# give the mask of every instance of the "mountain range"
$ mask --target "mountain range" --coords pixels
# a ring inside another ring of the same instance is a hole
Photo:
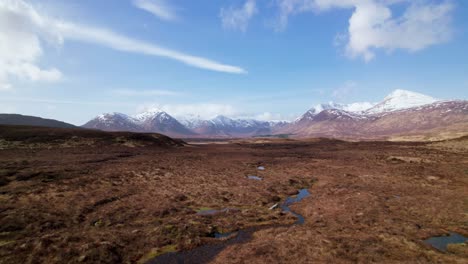
[[[100,115],[86,123],[83,127],[111,131],[154,132],[168,135],[173,137],[192,138],[236,138],[275,135],[288,135],[292,137],[331,137],[351,139],[374,139],[393,138],[401,136],[422,135],[456,136],[466,134],[468,130],[468,101],[460,100],[439,100],[423,94],[404,90],[395,90],[380,102],[374,103],[367,102],[347,104],[339,104],[332,102],[316,105],[292,122],[282,121],[263,121],[251,119],[235,119],[220,115],[208,120],[190,117],[181,118],[177,119],[162,110],[156,109],[141,113],[135,116],[130,116],[120,113],[109,113]]]

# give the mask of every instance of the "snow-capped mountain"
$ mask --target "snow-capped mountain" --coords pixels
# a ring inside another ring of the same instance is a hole
[[[468,101],[440,101],[429,96],[404,90],[397,90],[386,96],[382,102],[373,105],[369,108],[365,109],[369,104],[364,103],[345,105],[330,103],[320,105],[309,110],[294,122],[273,132],[277,134],[292,134],[298,137],[315,137],[364,138],[375,138],[390,137],[415,133],[424,134],[438,133],[460,135],[468,131]]]
[[[368,114],[376,114],[395,111],[405,109],[431,104],[438,101],[438,100],[432,97],[422,94],[405,90],[398,89],[394,91],[386,97],[385,97],[383,101],[370,108],[364,111]]]
[[[186,115],[188,116],[183,116],[177,117],[177,120],[183,125],[187,128],[192,129],[198,126],[203,122],[207,120],[204,119],[198,115]]]
[[[358,103],[354,103],[343,105],[343,107],[341,109],[349,112],[360,113],[365,111],[375,106],[376,104],[377,103],[363,102],[356,102]]]
[[[377,103],[364,102],[360,102],[348,104],[341,104],[332,102],[325,103],[319,104],[314,107],[310,109],[305,113],[294,121],[295,123],[303,121],[312,121],[316,115],[326,110],[334,109],[338,110],[342,110],[351,113],[361,113],[375,106]]]
[[[98,129],[108,131],[121,131],[144,132],[149,132],[160,133],[172,136],[177,136],[177,137],[194,135],[195,133],[190,130],[180,123],[174,118],[165,112],[158,109],[150,109],[150,110],[143,112],[132,117],[121,113],[110,113],[102,114],[98,116],[84,125],[85,128]]]
[[[176,118],[159,109],[151,109],[132,117],[121,113],[102,114],[87,123],[83,127],[112,131],[156,132],[176,137],[196,137],[201,138],[218,137],[249,137],[261,135],[284,134],[290,134],[299,137],[327,136],[332,137],[374,137],[406,133],[434,131],[468,131],[468,101],[440,101],[429,96],[405,90],[395,90],[378,103],[365,102],[348,104],[341,104],[332,102],[316,105],[291,123],[283,121],[262,121],[246,118],[232,118],[222,115],[206,120],[194,115]]]
[[[135,118],[143,128],[145,132],[146,131],[151,132],[156,132],[171,135],[188,136],[196,134],[189,129],[183,125],[176,119],[164,111],[155,108],[136,115]]]
[[[142,130],[137,121],[137,120],[127,115],[120,113],[115,112],[113,113],[108,113],[102,114],[91,120],[82,126],[82,127],[93,129],[97,129],[107,131],[123,131],[138,132]]]
[[[157,108],[153,108],[146,111],[140,113],[134,116],[134,119],[141,123],[147,122],[147,121],[152,119],[159,118],[161,122],[164,119],[169,119],[168,114],[165,112]]]
[[[380,114],[400,110],[421,106],[437,102],[438,100],[429,96],[414,92],[399,89],[394,91],[383,99],[385,100],[378,103],[362,102],[347,104],[341,104],[333,102],[326,103],[317,105],[318,106],[313,107],[301,116],[295,120],[295,123],[309,121],[313,121],[318,114],[326,110],[334,109],[356,114],[356,117],[375,114]]]
[[[271,133],[271,128],[277,124],[273,122],[261,121],[250,119],[233,119],[225,116],[219,115],[212,119],[197,122],[196,125],[192,125],[192,130],[201,135],[206,135],[218,137],[220,136],[235,137],[239,137],[252,136],[260,134],[267,134]]]

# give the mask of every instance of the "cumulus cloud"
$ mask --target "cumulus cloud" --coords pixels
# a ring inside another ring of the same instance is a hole
[[[31,20],[26,17],[30,15],[34,17],[34,13],[30,14],[30,10],[21,10],[24,6],[22,2],[16,1],[5,0],[0,2],[0,90],[11,90],[12,88],[10,81],[12,77],[34,81],[56,81],[61,79],[62,75],[60,71],[54,68],[44,69],[37,65],[38,62],[43,52],[40,39],[36,33]]]
[[[435,2],[428,0],[409,1],[405,0],[278,0],[278,5],[280,10],[278,28],[283,30],[287,25],[289,16],[300,13],[311,11],[319,12],[337,8],[345,8],[354,9],[353,13],[349,20],[348,32],[337,39],[342,41],[347,55],[352,58],[360,57],[367,61],[373,60],[376,50],[381,49],[388,51],[403,49],[412,52],[424,49],[430,46],[448,41],[452,37],[451,17],[454,6],[451,0],[446,0]],[[401,16],[394,16],[391,6],[397,3],[405,3],[406,8]]]
[[[67,41],[75,41],[91,43],[107,47],[115,50],[153,56],[163,57],[178,61],[197,68],[228,73],[247,73],[244,69],[236,66],[228,65],[204,58],[187,54],[142,41],[130,38],[107,29],[82,25],[52,18],[40,13],[28,2],[21,0],[1,0],[0,5],[0,86],[3,91],[11,87],[11,77],[36,81],[56,81],[62,79],[62,73],[56,68],[43,69],[39,65],[39,60],[43,53],[43,44],[48,43],[58,46]]]
[[[173,7],[168,4],[167,1],[163,0],[133,0],[133,3],[136,7],[151,13],[157,17],[163,20],[168,21],[172,21],[177,20],[177,16],[175,12]]]
[[[232,6],[228,8],[222,8],[220,12],[220,19],[221,17],[223,27],[228,29],[239,30],[243,32],[246,32],[250,19],[257,13],[256,0],[247,0],[242,7],[238,8]]]

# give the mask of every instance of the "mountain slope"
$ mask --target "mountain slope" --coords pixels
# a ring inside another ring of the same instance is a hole
[[[76,126],[64,122],[51,119],[46,119],[38,117],[15,114],[0,114],[0,125],[12,125],[35,126],[45,127],[60,128],[76,128]]]
[[[399,89],[394,91],[386,97],[385,96],[384,100],[371,108],[364,111],[368,114],[375,114],[394,111],[411,108],[434,103],[439,100],[423,94]]]
[[[110,113],[102,114],[91,120],[82,126],[82,127],[90,129],[96,129],[106,131],[118,131],[139,132],[143,132],[142,127],[138,124],[136,120],[131,117],[121,113]]]
[[[388,138],[401,135],[432,134],[459,135],[467,132],[467,101],[441,101],[426,95],[404,90],[395,90],[378,103],[363,102],[348,104],[340,104],[332,102],[317,105],[292,122],[271,122],[248,119],[235,119],[220,115],[212,119],[204,120],[197,116],[193,115],[181,118],[178,120],[167,113],[158,109],[153,109],[132,117],[123,114],[115,113],[102,115],[87,123],[84,127],[113,131],[158,132],[174,137],[191,138],[232,138],[279,134],[291,134],[297,137],[329,137],[363,139],[373,139]]]
[[[140,132],[161,133],[169,136],[178,137],[192,136],[196,134],[190,130],[177,121],[177,120],[165,112],[155,109],[153,109],[139,114],[133,117],[120,113],[108,113],[100,115],[83,125],[84,128],[97,129],[105,131],[117,131]]]
[[[279,133],[290,133],[297,137],[328,137],[358,139],[381,139],[405,135],[435,135],[440,134],[459,136],[467,133],[468,129],[468,101],[447,101],[445,102],[436,102],[431,104],[400,110],[375,114],[357,114],[339,110],[325,110],[309,119],[294,123],[286,127],[274,132]]]
[[[195,122],[192,122],[192,130],[198,134],[202,137],[249,137],[262,134],[270,134],[272,126],[277,124],[264,121],[260,121],[251,119],[232,119],[225,116],[220,115],[210,120],[207,120]]]
[[[161,133],[173,136],[193,136],[197,134],[187,128],[183,125],[176,119],[167,113],[163,111],[157,109],[153,109],[146,112],[137,115],[135,118],[140,125],[144,131]]]

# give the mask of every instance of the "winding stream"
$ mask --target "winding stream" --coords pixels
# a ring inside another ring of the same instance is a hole
[[[214,258],[225,248],[230,245],[244,243],[250,240],[254,232],[262,229],[278,227],[279,226],[264,226],[262,227],[254,227],[227,233],[215,233],[214,235],[216,239],[224,239],[210,244],[204,245],[189,251],[173,252],[162,255],[146,263],[191,264],[207,263]],[[285,201],[279,206],[284,211],[290,213],[297,217],[297,221],[291,225],[302,225],[305,220],[303,216],[291,210],[290,206],[302,200],[310,195],[309,191],[306,189],[300,189],[297,195],[287,197]]]

